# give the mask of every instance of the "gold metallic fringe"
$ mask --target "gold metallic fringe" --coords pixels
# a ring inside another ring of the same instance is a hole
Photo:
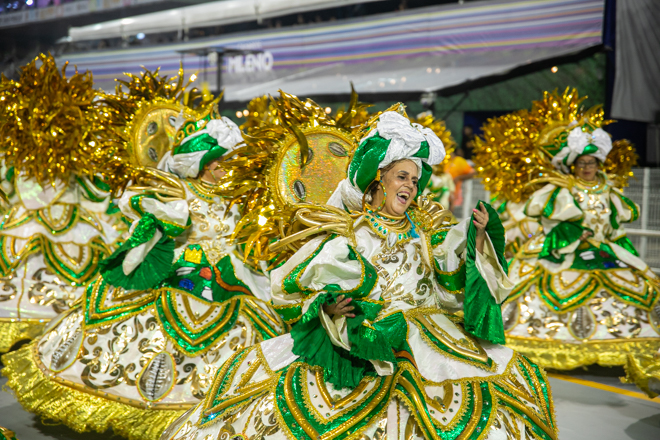
[[[0,321],[0,354],[8,352],[17,343],[23,341],[33,340],[41,334],[46,323],[23,321],[16,321],[12,322],[8,321]]]
[[[629,356],[642,359],[651,356],[660,349],[660,338],[644,338],[625,340],[597,341],[589,341],[578,343],[569,343],[561,341],[536,339],[507,336],[507,346],[512,349],[526,356],[542,367],[560,370],[568,370],[595,364],[608,367],[617,366],[626,366]]]
[[[1,358],[5,366],[1,373],[8,378],[8,385],[14,392],[17,399],[26,410],[64,424],[78,432],[96,431],[101,433],[111,428],[118,435],[131,440],[158,440],[162,432],[186,410],[152,410],[140,409],[124,404],[93,396],[53,382],[42,372],[33,358],[32,344],[17,351],[5,355]]]
[[[0,440],[17,440],[14,432],[6,428],[0,426]]]
[[[647,394],[651,398],[658,396],[660,388],[660,351],[651,355],[645,354],[640,354],[634,355],[628,354],[627,358],[627,362],[625,366],[626,378],[622,380],[625,383],[633,383]],[[650,385],[653,385],[652,390]]]
[[[67,62],[59,69],[53,55],[40,54],[36,59],[21,68],[20,78],[17,82],[0,75],[0,96],[3,108],[0,117],[0,153],[7,168],[14,167],[24,175],[43,183],[55,183],[57,178],[66,184],[73,173],[91,178],[98,174],[104,175],[111,171],[109,162],[115,154],[114,149],[107,146],[109,133],[105,125],[107,121],[106,113],[100,111],[95,102],[101,93],[93,88],[92,72],[79,73],[76,69],[70,77],[66,76]]]

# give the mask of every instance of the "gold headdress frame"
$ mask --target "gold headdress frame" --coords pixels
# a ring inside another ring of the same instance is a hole
[[[190,87],[197,75],[193,74],[186,82],[182,65],[176,75],[172,78],[160,74],[160,68],[152,72],[145,68],[138,74],[125,73],[128,79],[116,79],[115,94],[104,94],[98,104],[109,117],[108,126],[114,137],[114,142],[120,154],[114,157],[116,173],[106,177],[116,193],[121,193],[127,184],[136,178],[146,168],[155,168],[163,155],[172,149],[180,118],[194,118],[197,106],[204,106],[211,100],[205,93]]]
[[[550,92],[544,92],[543,99],[533,102],[531,110],[522,110],[488,120],[482,127],[483,134],[475,139],[473,158],[478,174],[482,178],[485,187],[493,196],[516,203],[524,202],[538,189],[544,184],[549,182],[564,186],[570,186],[570,178],[556,169],[552,164],[552,159],[559,150],[561,134],[577,124],[587,124],[596,129],[613,121],[603,120],[604,112],[600,104],[585,110],[582,104],[586,97],[580,97],[576,89],[567,88],[561,95],[557,90]],[[617,185],[624,186],[632,175],[631,169],[637,164],[637,155],[629,141],[613,141],[613,149],[607,157],[604,168]]]
[[[269,105],[265,105],[264,98],[257,98],[258,102],[248,104],[248,108],[259,114],[244,124],[248,132],[244,137],[247,145],[236,150],[233,157],[222,163],[228,173],[219,185],[219,193],[241,205],[243,217],[236,227],[233,238],[244,245],[244,258],[253,262],[264,260],[277,264],[289,256],[299,242],[295,240],[275,252],[268,249],[270,243],[295,231],[292,227],[293,223],[304,226],[307,218],[333,218],[339,213],[333,212],[318,217],[317,213],[324,209],[314,205],[326,202],[338,184],[345,176],[348,164],[357,144],[356,134],[359,127],[355,119],[363,119],[366,105],[358,102],[357,93],[353,90],[349,107],[333,116],[326,113],[324,108],[309,99],[302,101],[295,96],[281,91],[279,98],[270,98]],[[311,213],[302,212],[296,221],[295,213],[305,205]]]

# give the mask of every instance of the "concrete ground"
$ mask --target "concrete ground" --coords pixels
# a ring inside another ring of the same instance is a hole
[[[617,376],[622,373],[621,369],[602,369],[580,370],[557,374],[550,373],[550,381],[552,388],[561,440],[660,440],[660,397],[653,400],[648,399],[633,386],[620,383]],[[121,439],[111,433],[100,434],[94,433],[79,434],[62,425],[55,425],[23,410],[6,387],[6,377],[0,380],[0,426],[13,430],[18,440],[98,440]]]

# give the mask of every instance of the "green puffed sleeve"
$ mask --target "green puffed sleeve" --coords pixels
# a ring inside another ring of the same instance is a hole
[[[466,330],[475,336],[496,344],[505,344],[505,339],[501,309],[499,304],[493,295],[487,281],[478,266],[476,243],[476,226],[470,220],[467,235],[466,255],[465,259],[466,273],[464,311],[464,325]],[[484,204],[489,215],[489,220],[486,228],[486,232],[494,250],[499,264],[505,272],[509,269],[504,255],[505,243],[505,231],[497,213],[490,205],[483,202],[478,202],[477,209],[480,203]]]
[[[131,290],[142,290],[156,287],[168,276],[173,264],[175,244],[175,239],[191,226],[187,200],[177,200],[169,202],[160,202],[154,195],[126,192],[120,200],[119,205],[122,213],[133,220],[130,237],[109,257],[100,263],[100,273],[109,284]]]
[[[383,306],[377,281],[378,277],[374,266],[350,245],[344,236],[329,235],[311,241],[304,246],[285,264],[271,273],[271,289],[274,307],[280,312],[286,321],[293,324],[291,335],[294,341],[293,352],[306,362],[323,368],[326,380],[338,387],[355,387],[368,371],[373,371],[372,361],[396,363],[393,352],[386,337],[370,324],[376,317]],[[344,347],[333,344],[332,339],[322,324],[321,317],[323,304],[334,302],[339,295],[352,298],[354,318],[344,318],[348,344]]]
[[[471,217],[455,225],[448,225],[437,230],[430,236],[436,277],[440,289],[438,293],[440,301],[451,309],[460,307],[459,297],[463,299],[464,324],[467,331],[476,336],[494,343],[504,343],[504,336],[500,305],[508,296],[513,286],[507,275],[507,263],[504,257],[505,232],[496,211],[487,203],[479,202],[484,204],[489,216],[483,252],[478,252],[476,248],[476,228]]]
[[[573,196],[568,189],[549,184],[534,193],[526,204],[524,210],[525,215],[535,218],[540,218],[545,237],[544,245],[539,257],[558,263],[563,262],[565,254],[573,252],[579,243],[579,239],[586,228],[582,225],[583,212]]]

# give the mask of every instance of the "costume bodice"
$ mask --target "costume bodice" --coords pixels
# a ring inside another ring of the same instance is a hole
[[[356,232],[358,251],[376,268],[378,275],[378,282],[381,289],[382,297],[386,302],[381,314],[388,314],[397,310],[406,310],[418,307],[429,307],[439,305],[438,297],[435,293],[438,289],[433,270],[424,257],[421,238],[413,238],[407,241],[400,242],[391,247],[387,246],[386,241],[373,233],[366,226]]]
[[[190,230],[185,236],[186,244],[199,244],[204,250],[208,258],[215,261],[233,250],[234,246],[229,239],[240,216],[238,210],[235,206],[228,210],[226,201],[221,197],[203,192],[203,188],[191,181],[186,181],[186,193],[191,223]]]
[[[579,182],[571,188],[571,193],[584,214],[582,221],[582,226],[590,229],[594,232],[593,239],[599,242],[605,241],[611,231],[610,220],[610,216],[612,212],[610,208],[610,186],[605,182],[600,180],[592,185],[587,185]]]

